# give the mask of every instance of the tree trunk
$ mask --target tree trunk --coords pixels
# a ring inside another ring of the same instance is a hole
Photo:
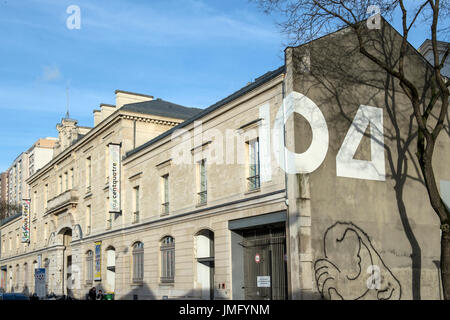
[[[450,300],[450,229],[447,224],[442,231],[441,244],[441,274],[443,290],[443,295],[445,300]]]

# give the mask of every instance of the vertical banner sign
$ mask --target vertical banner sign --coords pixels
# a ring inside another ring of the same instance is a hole
[[[95,242],[95,269],[94,280],[96,281],[101,280],[101,241],[97,242]]]
[[[22,243],[29,243],[30,241],[30,200],[26,199],[23,199],[22,202]]]
[[[121,213],[121,192],[120,188],[121,184],[120,173],[120,144],[109,144],[109,151],[110,155],[109,166],[109,211],[112,213]]]

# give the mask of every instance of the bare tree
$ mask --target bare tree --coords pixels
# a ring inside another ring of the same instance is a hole
[[[411,117],[415,120],[417,127],[417,150],[416,155],[431,206],[439,218],[442,232],[441,241],[441,274],[443,287],[444,299],[450,299],[450,214],[439,193],[433,169],[433,156],[437,139],[445,127],[445,122],[448,116],[449,90],[450,80],[441,75],[441,71],[449,54],[449,47],[441,56],[438,47],[438,35],[449,31],[448,22],[450,7],[448,0],[427,0],[415,1],[393,0],[270,0],[253,0],[259,3],[266,13],[279,12],[283,17],[280,25],[283,31],[291,37],[292,45],[306,43],[319,37],[343,28],[349,28],[357,39],[359,52],[384,71],[398,83],[411,103]],[[388,57],[396,63],[387,63],[385,59],[381,59],[368,48],[369,44],[363,33],[367,29],[365,21],[370,13],[369,6],[376,6],[387,21],[391,21],[398,12],[401,16],[401,39],[400,49],[395,52],[396,57]],[[411,46],[408,41],[411,30],[419,23],[429,28],[433,55],[433,60],[429,66],[428,79],[412,79],[410,73],[404,71],[414,66],[408,65],[411,61],[406,58],[411,52]],[[429,83],[425,95],[417,83]]]
[[[10,216],[19,212],[21,212],[21,210],[20,206],[17,206],[9,203],[5,201],[1,201],[0,204],[0,221]]]

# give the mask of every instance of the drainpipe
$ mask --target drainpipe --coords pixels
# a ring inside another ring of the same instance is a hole
[[[285,121],[286,121],[285,117],[286,113],[284,100],[285,98],[285,76],[282,83],[282,98],[283,118],[283,143],[284,161],[284,165],[286,170],[287,168],[287,151],[285,146],[286,144],[286,126]],[[288,198],[288,174],[285,169],[285,203],[287,207],[289,207]]]
[[[288,187],[288,174],[285,169],[284,175],[285,173],[285,194],[286,216],[286,223],[287,221],[286,230],[286,248],[287,260],[286,264],[288,268],[287,272],[288,282],[288,299],[292,299],[292,292],[291,277],[292,279],[291,270],[291,266],[290,261],[291,257],[290,242],[290,231],[289,210]],[[284,166],[287,170],[287,160],[286,139],[286,120],[285,118],[286,112],[284,100],[286,95],[285,91],[286,87],[285,80],[286,82],[286,73],[282,83],[282,97],[283,119],[283,142],[284,162]]]
[[[133,120],[133,151],[136,147],[136,127],[137,123],[136,125],[136,120]]]

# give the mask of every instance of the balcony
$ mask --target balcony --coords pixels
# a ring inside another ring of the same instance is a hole
[[[78,203],[79,196],[78,195],[78,191],[74,189],[70,190],[68,190],[61,194],[47,201],[47,210],[46,214],[58,214],[72,207],[76,207]]]

